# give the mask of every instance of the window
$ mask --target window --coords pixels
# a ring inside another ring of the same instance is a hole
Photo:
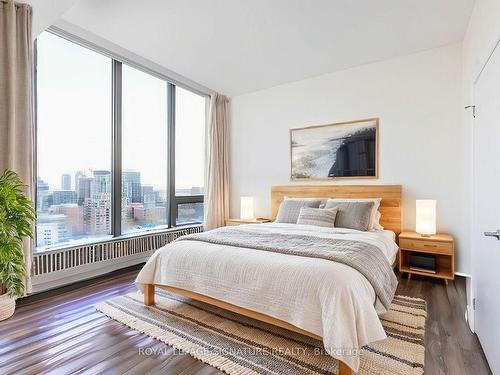
[[[203,194],[206,97],[175,85],[158,75],[148,73],[48,32],[44,32],[37,39],[36,97],[37,101],[37,153],[38,177],[36,203],[37,213],[36,241],[38,252],[54,247],[67,246],[97,241],[130,233],[182,225],[201,223],[203,219]]]
[[[46,32],[37,38],[37,130],[38,175],[37,190],[37,246],[41,248],[53,245],[70,244],[75,241],[90,240],[111,235],[111,187],[110,182],[111,160],[111,86],[111,59]]]
[[[122,69],[122,176],[121,184],[122,198],[122,233],[168,225],[167,204],[168,146],[167,111],[167,82],[123,64]]]
[[[203,222],[203,204],[204,178],[206,102],[206,98],[182,88],[176,87],[175,108],[175,194],[174,205],[176,226]]]
[[[182,88],[176,87],[175,114],[175,196],[203,195],[204,175],[205,134],[206,102],[205,98]]]

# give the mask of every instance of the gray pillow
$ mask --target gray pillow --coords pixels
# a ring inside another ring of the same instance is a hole
[[[300,211],[300,214],[297,221],[297,224],[311,225],[323,227],[335,228],[335,220],[337,212],[337,208],[329,209],[303,207]]]
[[[325,209],[337,208],[338,210],[335,222],[335,227],[354,229],[362,231],[369,231],[370,221],[374,201],[338,202],[329,200],[326,205]]]
[[[292,199],[286,199],[281,203],[275,222],[280,223],[291,223],[296,224],[302,207],[306,207],[319,208],[322,200],[316,200],[306,199],[302,200],[296,198]]]

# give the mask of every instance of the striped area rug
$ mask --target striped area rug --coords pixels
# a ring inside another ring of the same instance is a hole
[[[113,319],[163,342],[229,374],[245,375],[250,374],[337,374],[338,362],[324,352],[321,342],[298,334],[199,302],[156,289],[155,306],[145,307],[141,293],[132,293],[100,303],[95,308]],[[386,339],[363,347],[360,355],[361,363],[359,374],[385,374],[418,375],[423,374],[424,360],[424,337],[426,314],[425,301],[403,296],[395,296],[389,311],[380,317],[388,336]]]

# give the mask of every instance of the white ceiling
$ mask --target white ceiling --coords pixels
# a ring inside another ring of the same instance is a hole
[[[61,17],[61,15],[73,6],[77,0],[21,0],[21,2],[30,4],[33,8],[33,25],[32,30],[34,38],[45,29],[51,25]]]
[[[422,51],[462,40],[475,0],[171,0],[81,0],[63,15],[63,19],[214,90],[232,96],[355,66]]]

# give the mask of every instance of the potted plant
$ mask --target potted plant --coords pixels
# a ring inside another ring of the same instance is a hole
[[[22,242],[24,238],[33,236],[33,225],[35,218],[35,211],[30,200],[25,195],[23,191],[25,186],[19,177],[15,172],[6,169],[0,177],[0,320],[8,319],[14,313],[15,307],[15,299],[23,295],[24,291],[24,286],[23,279],[26,273],[25,262]]]

